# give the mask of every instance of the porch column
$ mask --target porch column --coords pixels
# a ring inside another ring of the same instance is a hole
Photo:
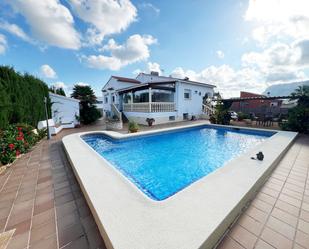
[[[152,110],[152,96],[151,87],[149,87],[149,111],[151,114]]]
[[[133,93],[131,90],[130,94],[131,98],[131,103],[130,105],[131,109],[131,113],[133,110]]]

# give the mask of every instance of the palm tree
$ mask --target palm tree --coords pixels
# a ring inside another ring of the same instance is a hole
[[[301,106],[309,107],[309,86],[302,85],[304,86],[299,86],[291,95],[298,98],[298,105]]]

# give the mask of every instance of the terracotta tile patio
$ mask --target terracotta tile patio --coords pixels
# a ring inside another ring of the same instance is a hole
[[[79,187],[71,168],[65,156],[61,142],[62,137],[70,133],[80,131],[102,129],[102,125],[87,128],[63,131],[59,136],[55,137],[50,141],[44,141],[37,145],[35,149],[18,160],[3,174],[0,177],[0,233],[16,229],[6,249],[22,249],[26,248],[37,249],[48,249],[61,248],[68,249],[105,248],[104,244],[94,220]],[[0,248],[5,249],[5,244],[8,242],[4,239],[0,241]]]
[[[63,136],[71,133],[89,130],[102,130],[104,126],[100,124],[86,128],[66,130],[50,141],[43,141],[31,152],[25,155],[14,163],[4,174],[0,175],[0,233],[15,230],[7,248],[12,249],[38,248],[51,249],[105,248],[103,241],[70,166],[65,156],[61,142]],[[309,248],[309,181],[308,177],[309,161],[309,137],[299,137],[254,200],[223,239],[218,248],[242,248]],[[3,243],[7,243],[7,239],[3,239]]]
[[[300,136],[286,154],[265,184],[244,212],[229,230],[217,249],[249,249],[253,248],[264,249],[293,249],[309,248],[309,136]]]

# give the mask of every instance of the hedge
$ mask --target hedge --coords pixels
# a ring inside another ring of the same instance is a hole
[[[21,74],[15,71],[12,67],[4,66],[0,66],[0,128],[6,128],[9,124],[22,123],[26,123],[36,127],[38,122],[39,121],[45,119],[44,97],[47,97],[48,101],[48,111],[50,116],[50,101],[48,95],[48,86],[44,82],[37,78],[26,73],[25,74]]]

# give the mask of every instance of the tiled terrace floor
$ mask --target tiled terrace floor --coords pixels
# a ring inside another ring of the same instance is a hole
[[[91,130],[102,130],[102,125],[87,128],[67,130],[63,131],[60,135],[50,141],[43,141],[34,150],[15,162],[10,169],[0,176],[0,232],[16,229],[7,249],[23,249],[28,248],[57,249],[61,248],[70,249],[105,248],[93,218],[87,205],[64,153],[61,142],[62,137],[70,133]],[[219,248],[235,249],[240,248],[296,248],[309,248],[309,182],[308,178],[309,158],[309,137],[300,137],[289,151],[249,208],[241,217],[223,241]]]
[[[66,130],[59,136],[49,141],[42,141],[32,152],[25,155],[14,163],[10,169],[0,176],[0,232],[16,229],[13,236],[6,249],[22,249],[26,248],[37,249],[54,249],[62,248],[69,249],[105,248],[97,227],[91,214],[64,153],[61,142],[61,137],[66,134],[79,131],[83,131],[86,129],[77,129],[73,130]],[[90,129],[102,129],[101,125]]]
[[[260,249],[292,249],[290,248],[298,249],[309,248],[309,136],[300,136],[281,161],[268,180],[247,209],[235,223],[223,240],[217,249],[249,249],[253,248]]]

